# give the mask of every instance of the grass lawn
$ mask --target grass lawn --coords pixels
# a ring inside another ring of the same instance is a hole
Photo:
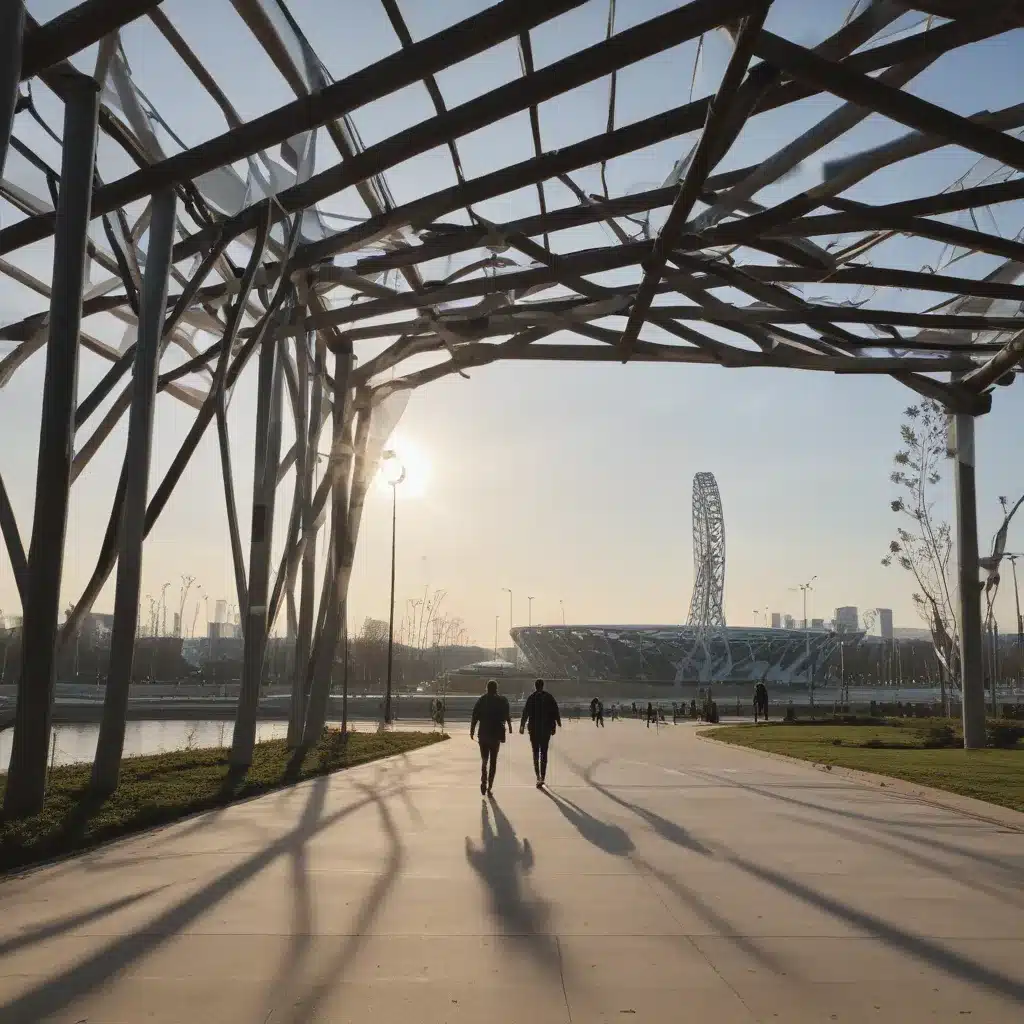
[[[256,745],[252,766],[244,778],[234,778],[229,771],[227,748],[192,749],[126,759],[122,764],[119,788],[102,803],[90,798],[87,791],[92,765],[55,766],[50,776],[45,805],[39,814],[17,821],[0,820],[0,872],[95,845],[177,819],[190,814],[277,789],[302,780],[436,743],[446,738],[443,734],[399,731],[383,733],[326,731],[319,744],[308,752],[301,765],[293,764],[284,740],[267,741]],[[6,785],[6,775],[0,775],[0,802]]]
[[[976,798],[1024,812],[1024,746],[1007,749],[987,749],[967,751],[956,748],[930,749],[922,746],[935,720],[908,720],[905,724],[873,725],[784,724],[726,726],[705,733],[718,740],[815,762],[872,772]],[[869,741],[883,746],[865,746]]]

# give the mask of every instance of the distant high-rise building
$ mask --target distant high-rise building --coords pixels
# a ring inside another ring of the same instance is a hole
[[[771,626],[773,629],[777,629],[781,628],[782,617],[781,613],[775,612],[771,612]]]
[[[877,608],[877,628],[880,636],[884,639],[893,639],[894,635],[892,610],[887,608]]]
[[[223,599],[218,599],[215,604],[214,622],[223,623],[227,621],[227,601]]]
[[[834,621],[837,632],[854,632],[858,630],[859,626],[859,618],[858,609],[855,605],[836,608]]]
[[[791,630],[795,628],[795,621],[792,615],[786,614],[783,618],[783,624],[785,629]]]
[[[811,629],[824,629],[824,620],[820,618],[811,618]]]

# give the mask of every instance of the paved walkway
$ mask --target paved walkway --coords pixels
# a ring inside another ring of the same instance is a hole
[[[493,803],[477,793],[477,750],[459,726],[451,742],[216,812],[0,883],[0,1023],[305,1024],[312,1021],[413,1023],[697,1022],[1016,1022],[1024,1019],[1024,833],[784,762],[698,740],[691,725],[652,729],[628,720],[598,729],[574,722],[556,737],[547,795],[534,789],[527,745],[518,735],[505,747]]]

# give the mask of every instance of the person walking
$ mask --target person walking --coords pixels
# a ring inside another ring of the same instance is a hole
[[[512,731],[509,700],[498,693],[497,681],[489,680],[486,685],[486,693],[479,698],[474,706],[471,719],[470,734],[472,740],[477,733],[481,757],[481,773],[480,790],[482,795],[491,795],[496,772],[497,760],[500,747],[505,739],[505,727],[507,723],[510,736]]]
[[[536,679],[534,693],[529,696],[524,706],[519,730],[521,735],[528,728],[532,750],[537,787],[541,788],[545,783],[550,739],[556,729],[562,725],[558,704],[553,695],[544,690],[544,679]]]
[[[652,702],[648,702],[646,713],[646,720],[647,728],[649,728],[651,723],[654,718],[654,710]]]
[[[766,722],[768,718],[768,707],[769,699],[767,689],[763,681],[756,683],[754,698],[754,713],[755,723],[759,722],[759,717],[763,717]]]

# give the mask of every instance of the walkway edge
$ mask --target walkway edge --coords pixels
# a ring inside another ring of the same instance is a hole
[[[833,765],[829,768],[822,763],[715,739],[712,728],[696,731],[699,739],[792,764],[799,764],[816,771],[846,778],[874,788],[885,788],[891,794],[960,813],[987,823],[1024,832],[1024,813],[989,802],[885,775]]]

